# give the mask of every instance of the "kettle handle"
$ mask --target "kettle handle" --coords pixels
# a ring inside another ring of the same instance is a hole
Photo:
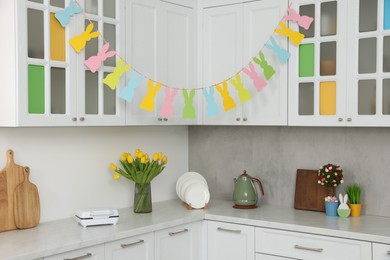
[[[259,186],[262,194],[264,197],[264,191],[261,181],[257,178],[252,178],[252,181],[256,182]]]

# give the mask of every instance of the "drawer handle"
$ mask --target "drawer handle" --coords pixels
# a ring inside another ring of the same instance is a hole
[[[127,244],[121,244],[121,248],[125,248],[133,246],[139,244],[144,243],[144,240],[139,240],[139,241]]]
[[[64,258],[64,260],[76,260],[88,258],[92,256],[92,255],[91,253],[87,253],[84,255],[72,258]]]
[[[217,230],[222,231],[236,233],[241,233],[241,230],[237,230],[227,229],[220,227],[218,227]]]
[[[169,232],[168,234],[171,236],[173,236],[181,233],[188,232],[188,229],[185,229],[180,231],[174,232]]]
[[[323,248],[314,248],[306,247],[298,245],[295,245],[294,248],[297,249],[312,251],[318,252],[322,252],[323,250]]]

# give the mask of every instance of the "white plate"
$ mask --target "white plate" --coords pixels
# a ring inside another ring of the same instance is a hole
[[[185,201],[184,197],[185,195],[186,189],[193,184],[197,184],[202,185],[206,187],[207,190],[208,188],[208,187],[207,183],[204,183],[204,181],[200,179],[196,178],[191,178],[187,180],[181,185],[181,186],[179,190],[180,194],[179,192],[180,196],[178,197],[182,198],[183,201]]]
[[[203,208],[208,203],[210,198],[210,194],[208,188],[203,185],[197,183],[193,183],[186,189],[184,197],[185,197],[185,202],[193,208],[198,209]]]
[[[177,195],[178,195],[180,199],[184,201],[184,198],[180,196],[180,192],[182,184],[187,180],[191,178],[195,178],[203,180],[206,185],[207,185],[207,182],[205,178],[200,174],[196,172],[188,172],[183,174],[182,174],[178,179],[176,183],[176,189]]]

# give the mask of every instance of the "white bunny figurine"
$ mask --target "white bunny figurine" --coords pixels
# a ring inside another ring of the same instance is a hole
[[[337,211],[339,216],[342,217],[348,217],[350,214],[350,209],[348,205],[347,204],[348,198],[348,194],[345,194],[344,196],[344,200],[342,195],[340,192],[339,196],[340,204]]]

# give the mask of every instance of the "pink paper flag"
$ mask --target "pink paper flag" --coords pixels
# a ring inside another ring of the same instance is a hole
[[[267,84],[267,82],[256,73],[254,66],[251,61],[249,64],[249,69],[245,68],[243,68],[243,72],[249,76],[253,81],[255,87],[258,92],[262,90]]]
[[[103,61],[104,61],[108,58],[113,56],[117,53],[115,51],[111,51],[107,52],[110,46],[109,42],[108,44],[107,42],[102,48],[100,52],[95,56],[91,56],[88,60],[84,61],[85,66],[86,66],[90,69],[92,73],[95,73],[100,67]]]
[[[288,21],[293,21],[297,22],[299,26],[305,28],[303,29],[308,30],[309,29],[311,24],[314,20],[314,18],[307,16],[300,16],[294,9],[290,8],[288,8],[288,11],[289,15],[287,16],[283,16],[284,19]]]
[[[166,95],[164,103],[160,112],[160,116],[165,117],[172,117],[173,113],[173,101],[178,91],[178,89],[173,89],[171,93],[169,87],[165,87],[165,95]]]

